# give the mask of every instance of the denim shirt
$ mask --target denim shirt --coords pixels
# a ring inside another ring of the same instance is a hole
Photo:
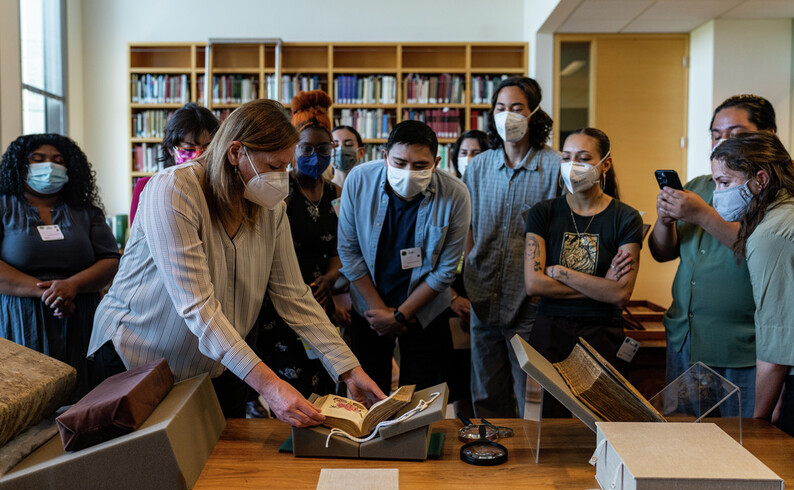
[[[440,294],[417,312],[416,317],[424,328],[450,305],[450,287],[455,277],[470,223],[471,207],[468,191],[461,181],[447,172],[439,170],[433,174],[430,183],[423,194],[416,221],[414,246],[422,250],[422,265],[412,269],[409,295],[423,282]],[[374,283],[377,249],[390,198],[386,192],[387,168],[383,159],[356,166],[349,174],[344,184],[340,209],[338,236],[338,251],[342,266],[341,272],[351,283],[369,274]],[[352,302],[357,312],[362,315],[370,308],[359,294],[352,288]]]

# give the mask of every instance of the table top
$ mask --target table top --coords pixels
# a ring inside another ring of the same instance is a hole
[[[500,441],[509,451],[508,463],[493,467],[480,467],[467,464],[458,459],[461,443],[457,438],[460,422],[451,418],[433,424],[432,431],[446,434],[441,459],[430,459],[424,462],[404,461],[307,458],[296,458],[290,453],[278,453],[278,447],[289,437],[290,427],[278,420],[256,419],[227,419],[227,425],[204,468],[194,488],[316,488],[321,468],[399,468],[399,484],[403,488],[467,486],[472,488],[502,486],[530,488],[597,488],[595,468],[587,463],[595,448],[596,435],[576,419],[544,419],[539,464],[535,464],[532,448],[537,435],[537,423],[519,419],[494,419],[492,423],[513,427],[515,436]],[[794,439],[764,421],[751,419],[742,421],[744,446],[790,485],[794,485]],[[721,425],[720,419],[709,420]]]

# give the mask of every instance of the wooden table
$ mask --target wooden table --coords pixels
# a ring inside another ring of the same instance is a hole
[[[595,448],[595,434],[577,420],[544,420],[539,464],[535,464],[529,441],[535,423],[518,419],[493,420],[492,422],[513,427],[516,436],[500,441],[509,449],[509,459],[506,464],[494,467],[479,467],[466,464],[459,460],[460,443],[457,439],[458,420],[444,420],[433,424],[433,432],[443,432],[446,436],[441,458],[422,462],[304,458],[297,458],[288,453],[277,453],[278,448],[289,436],[289,426],[276,420],[250,419],[230,419],[203,470],[195,488],[244,488],[289,489],[316,488],[321,468],[398,468],[400,488],[597,488],[595,468],[587,463]],[[788,486],[794,485],[794,439],[762,420],[744,420],[744,446],[787,482]]]

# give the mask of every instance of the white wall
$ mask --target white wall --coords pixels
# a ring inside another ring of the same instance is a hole
[[[733,95],[746,93],[759,95],[769,100],[775,109],[778,135],[785,146],[791,149],[792,132],[792,19],[770,19],[752,20],[718,19],[704,24],[691,33],[690,48],[691,57],[689,97],[688,148],[688,179],[711,172],[708,156],[710,152],[709,125],[713,109],[727,98]]]
[[[314,0],[243,0],[220,2],[213,0],[172,1],[152,0],[82,0],[82,80],[70,69],[70,86],[81,85],[84,99],[83,115],[84,123],[81,144],[95,167],[103,201],[109,214],[128,213],[130,188],[127,177],[127,125],[126,78],[127,42],[198,42],[217,37],[280,37],[286,42],[336,41],[375,42],[455,42],[524,41],[524,0],[498,0],[489,2],[486,9],[480,0],[405,0],[398,2],[340,0],[333,2]],[[71,18],[69,28],[75,27]]]
[[[686,181],[703,174],[710,174],[711,170],[708,157],[711,151],[709,125],[712,112],[715,107],[712,103],[714,90],[714,21],[709,21],[690,33],[689,84],[688,92],[687,157]]]

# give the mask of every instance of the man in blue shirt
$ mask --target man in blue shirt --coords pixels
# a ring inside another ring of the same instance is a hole
[[[450,304],[450,286],[454,279],[470,223],[471,205],[466,187],[450,173],[436,171],[440,158],[436,156],[438,144],[435,133],[423,122],[405,121],[396,126],[389,136],[383,159],[360,165],[350,172],[344,186],[339,219],[338,248],[343,273],[350,281],[354,312],[350,330],[351,347],[364,369],[387,394],[391,384],[391,361],[396,338],[400,348],[400,384],[416,384],[418,389],[446,381],[452,346],[447,318],[442,314]]]

